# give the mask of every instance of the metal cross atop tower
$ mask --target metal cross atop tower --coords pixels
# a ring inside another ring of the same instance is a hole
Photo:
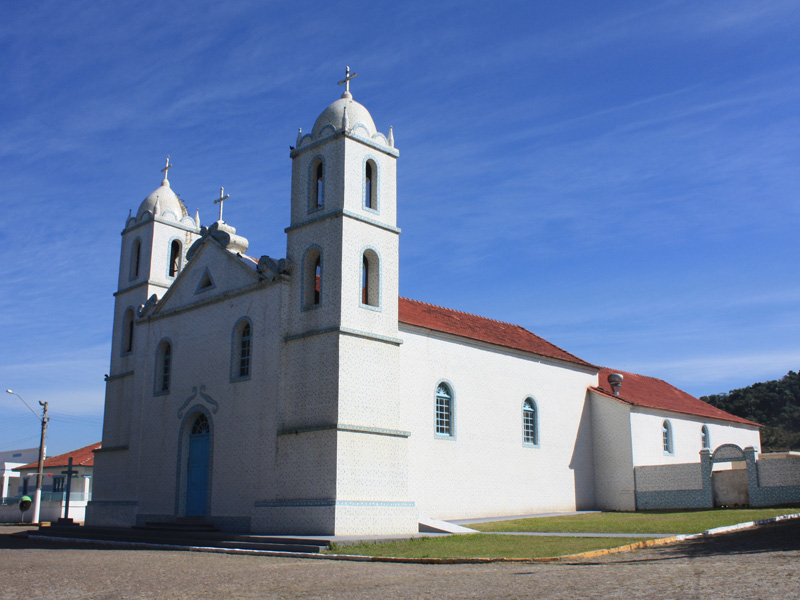
[[[222,221],[223,209],[223,204],[225,200],[229,199],[230,195],[224,194],[224,187],[220,187],[220,197],[214,200],[214,204],[219,204],[219,221]]]
[[[345,90],[343,98],[345,94],[349,95],[350,93],[349,87],[350,83],[350,80],[357,76],[359,74],[357,73],[352,74],[354,75],[350,75],[350,68],[348,65],[346,68],[346,77],[337,84],[340,85],[345,84]]]
[[[168,180],[168,170],[174,166],[170,164],[170,155],[168,154],[165,167],[160,171],[164,173],[164,180]]]

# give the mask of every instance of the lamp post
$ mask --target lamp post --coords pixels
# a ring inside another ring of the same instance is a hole
[[[32,519],[33,523],[39,523],[41,499],[41,492],[43,476],[43,465],[45,458],[45,443],[47,424],[49,420],[47,415],[48,411],[48,403],[39,401],[39,405],[43,407],[43,414],[41,419],[33,410],[21,396],[8,388],[6,392],[16,396],[28,407],[37,419],[41,421],[41,432],[37,480],[36,488],[33,507],[33,515]]]

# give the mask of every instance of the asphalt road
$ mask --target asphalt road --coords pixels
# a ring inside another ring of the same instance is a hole
[[[421,565],[224,555],[189,552],[119,549],[23,540],[10,537],[11,528],[0,528],[0,599],[29,599],[236,598],[291,599],[297,598],[374,599],[433,598],[437,600],[479,598],[634,598],[785,599],[800,598],[800,519],[663,547],[564,563],[502,563],[463,565]]]

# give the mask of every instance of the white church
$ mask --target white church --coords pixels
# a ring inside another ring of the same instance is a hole
[[[88,525],[126,526],[196,517],[227,531],[278,534],[380,534],[417,532],[421,521],[593,509],[636,510],[635,467],[699,462],[701,451],[730,443],[760,451],[759,426],[710,406],[658,379],[601,368],[574,356],[521,327],[398,296],[400,230],[397,225],[396,165],[399,154],[392,131],[379,133],[367,109],[352,98],[347,75],[344,94],[322,111],[309,133],[299,135],[292,151],[291,211],[285,259],[248,255],[248,241],[223,219],[224,195],[220,194],[218,220],[207,227],[191,216],[171,187],[166,164],[162,182],[125,221],[115,305],[111,362],[107,383],[102,448],[96,452],[94,494],[87,513]]]

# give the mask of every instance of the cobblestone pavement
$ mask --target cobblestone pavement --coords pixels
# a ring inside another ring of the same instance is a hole
[[[111,549],[10,538],[11,528],[0,528],[0,599],[75,598],[109,599],[136,598],[303,598],[372,598],[389,599],[416,598],[456,599],[477,598],[648,598],[779,599],[800,598],[800,519],[663,547],[562,563],[503,563],[460,565],[421,565],[242,556],[171,551]]]

